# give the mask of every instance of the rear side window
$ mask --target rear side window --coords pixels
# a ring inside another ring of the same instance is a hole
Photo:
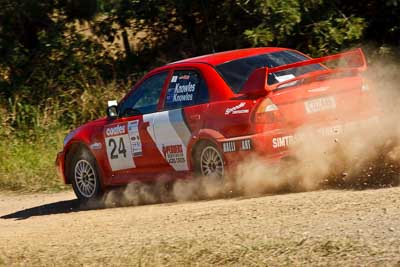
[[[165,109],[175,109],[184,107],[189,106],[196,105],[208,102],[209,97],[208,90],[205,82],[197,71],[189,70],[180,70],[178,71],[174,71],[168,88],[165,103]]]
[[[231,61],[221,64],[216,67],[217,70],[235,93],[240,93],[243,86],[253,71],[259,68],[266,67],[270,68],[302,61],[310,59],[297,52],[288,50],[287,50],[253,56],[239,59]],[[268,84],[274,84],[286,80],[314,71],[323,69],[322,65],[318,64],[309,65],[290,69],[274,73],[268,75]]]

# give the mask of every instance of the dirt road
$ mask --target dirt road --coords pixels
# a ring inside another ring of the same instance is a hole
[[[360,191],[330,190],[246,198],[238,198],[191,202],[185,202],[92,210],[82,210],[74,199],[74,194],[70,193],[21,195],[0,194],[0,265],[100,265],[166,266],[189,265],[201,266],[214,265],[258,266],[295,265],[379,265],[400,266],[400,187]]]

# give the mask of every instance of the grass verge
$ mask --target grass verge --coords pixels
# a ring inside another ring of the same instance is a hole
[[[62,183],[56,173],[55,166],[55,158],[58,151],[62,149],[62,144],[65,131],[61,130],[52,130],[36,136],[33,138],[9,135],[8,137],[1,137],[0,148],[0,190],[5,191],[40,192],[50,192],[59,191],[66,188]]]

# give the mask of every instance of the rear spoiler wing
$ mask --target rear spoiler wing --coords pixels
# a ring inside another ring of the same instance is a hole
[[[240,93],[251,95],[265,95],[274,90],[285,88],[302,84],[330,79],[337,77],[342,77],[352,75],[367,70],[367,65],[366,60],[363,52],[361,48],[350,51],[318,58],[298,62],[271,68],[265,67],[257,69],[249,76]],[[326,68],[326,69],[309,73],[281,82],[271,85],[268,84],[268,75],[274,73],[294,68],[315,64],[320,64],[324,62],[336,61],[341,59],[340,63],[346,64],[348,67],[341,67],[334,69]]]

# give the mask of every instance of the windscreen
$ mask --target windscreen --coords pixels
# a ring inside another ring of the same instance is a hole
[[[240,93],[243,86],[253,71],[259,68],[266,67],[271,68],[307,60],[310,60],[303,55],[294,51],[288,50],[281,51],[253,56],[230,61],[216,66],[217,70],[235,93]],[[310,72],[324,69],[323,65],[317,64],[310,65],[294,68],[274,73],[270,73],[268,76],[268,84],[273,84],[285,81]]]

